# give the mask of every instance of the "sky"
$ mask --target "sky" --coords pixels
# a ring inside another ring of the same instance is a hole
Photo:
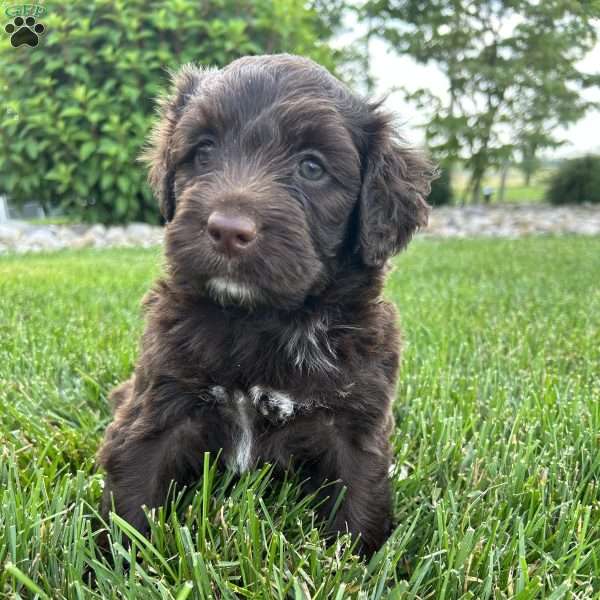
[[[391,51],[382,40],[370,40],[370,56],[371,72],[376,81],[374,96],[384,95],[395,87],[403,85],[409,88],[423,87],[424,83],[440,97],[447,97],[447,83],[441,71],[433,65],[427,66],[420,65],[408,56],[401,56]],[[557,150],[545,154],[550,157],[568,157],[580,155],[589,152],[600,152],[600,110],[589,111],[584,118],[568,128],[559,130],[559,136],[568,142]],[[422,122],[422,116],[414,106],[405,102],[399,93],[390,93],[386,105],[396,113],[404,127],[404,135],[410,141],[417,144],[423,144],[423,132],[419,126]],[[587,72],[600,71],[600,43],[580,63],[581,69]],[[348,25],[347,32],[339,37],[337,44],[342,45],[352,43],[360,34],[359,27]],[[600,102],[600,89],[586,91],[586,98]]]

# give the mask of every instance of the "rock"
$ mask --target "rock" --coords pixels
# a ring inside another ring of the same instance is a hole
[[[84,235],[89,229],[90,228],[88,225],[80,224],[74,224],[65,228],[79,237]]]
[[[0,225],[0,243],[10,246],[14,244],[18,241],[21,236],[21,229],[17,227],[8,224]]]
[[[128,225],[126,229],[127,238],[132,245],[140,245],[146,247],[159,243],[157,237],[155,230],[160,229],[144,223],[133,223]]]
[[[81,249],[92,247],[95,245],[96,239],[92,232],[87,231],[83,236],[73,238],[69,243],[69,247],[76,250]]]
[[[73,240],[80,236],[76,233],[73,229],[69,227],[59,227],[57,233],[57,237],[63,242],[67,245]]]
[[[128,236],[133,236],[138,238],[142,238],[146,236],[150,236],[154,227],[148,224],[144,223],[132,223],[127,225],[126,229]]]
[[[54,231],[50,228],[39,227],[26,232],[23,239],[25,246],[32,250],[42,251],[45,250],[56,250],[64,247],[64,243],[57,237]]]
[[[119,226],[110,227],[107,231],[105,238],[108,245],[113,246],[124,246],[129,245],[129,239],[127,235],[124,227]]]

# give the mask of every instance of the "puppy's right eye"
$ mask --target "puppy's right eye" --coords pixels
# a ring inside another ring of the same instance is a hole
[[[209,138],[207,138],[200,141],[200,143],[196,147],[194,158],[194,160],[197,166],[205,166],[210,158],[211,155],[215,147],[215,141]]]
[[[319,161],[315,159],[308,158],[301,161],[299,167],[299,171],[303,178],[313,181],[316,181],[322,178],[325,172],[324,168],[322,166]]]

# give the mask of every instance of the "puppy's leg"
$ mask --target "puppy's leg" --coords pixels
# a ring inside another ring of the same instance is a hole
[[[362,552],[368,556],[380,548],[390,533],[392,517],[390,483],[388,477],[388,469],[389,461],[380,457],[355,451],[343,457],[339,465],[338,477],[346,487],[346,494],[332,524],[332,530],[343,532],[347,530],[353,535],[360,534],[361,539],[359,546]]]
[[[305,490],[310,493],[317,492],[318,510],[321,519],[328,523],[328,533],[333,534],[349,532],[352,536],[360,536],[359,551],[368,557],[383,544],[390,533],[392,519],[390,486],[388,475],[390,459],[389,434],[391,430],[391,418],[370,433],[363,431],[359,433],[351,426],[336,423],[326,414],[316,417],[297,418],[290,426],[277,429],[268,440],[264,440],[262,449],[266,458],[286,469],[290,462],[299,467]]]
[[[99,459],[106,472],[105,486],[101,512],[105,520],[114,504],[115,512],[143,533],[148,532],[148,523],[142,507],[153,508],[164,504],[172,481],[180,485],[190,484],[199,478],[202,469],[204,452],[214,450],[211,438],[209,425],[199,416],[190,416],[160,431],[145,431],[138,419],[125,423],[115,422],[109,427],[104,444],[99,453]]]
[[[338,482],[325,487],[320,493],[328,498],[320,510],[323,517],[329,520],[333,509],[338,507],[330,524],[330,533],[348,532],[353,536],[360,535],[359,549],[361,553],[369,556],[379,549],[389,535],[391,526],[391,495],[388,477],[388,468],[389,462],[386,458],[346,445],[343,449],[339,449],[332,462],[326,461],[324,467],[333,466],[331,470],[323,469],[320,474],[323,480]]]
[[[134,390],[135,384],[135,374],[132,377],[119,385],[111,393],[109,397],[109,403],[114,414],[120,407],[128,402]]]

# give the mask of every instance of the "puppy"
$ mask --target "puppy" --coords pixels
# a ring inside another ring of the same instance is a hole
[[[428,161],[399,141],[390,118],[379,106],[357,97],[323,68],[308,59],[287,55],[243,57],[220,71],[184,66],[174,79],[172,94],[162,102],[160,119],[152,135],[146,157],[150,167],[149,179],[164,215],[167,270],[145,299],[146,327],[134,376],[113,392],[114,416],[98,455],[106,474],[103,513],[112,509],[142,532],[149,528],[142,508],[163,505],[172,481],[188,486],[200,478],[204,451],[219,454],[223,466],[241,473],[266,461],[284,469],[291,465],[300,472],[309,490],[321,494],[321,515],[328,517],[344,487],[345,493],[331,524],[332,533],[350,531],[366,556],[380,547],[389,532],[392,512],[388,476],[393,403],[399,358],[399,338],[394,307],[381,299],[386,260],[405,246],[417,228],[427,223],[427,198],[433,173]]]

